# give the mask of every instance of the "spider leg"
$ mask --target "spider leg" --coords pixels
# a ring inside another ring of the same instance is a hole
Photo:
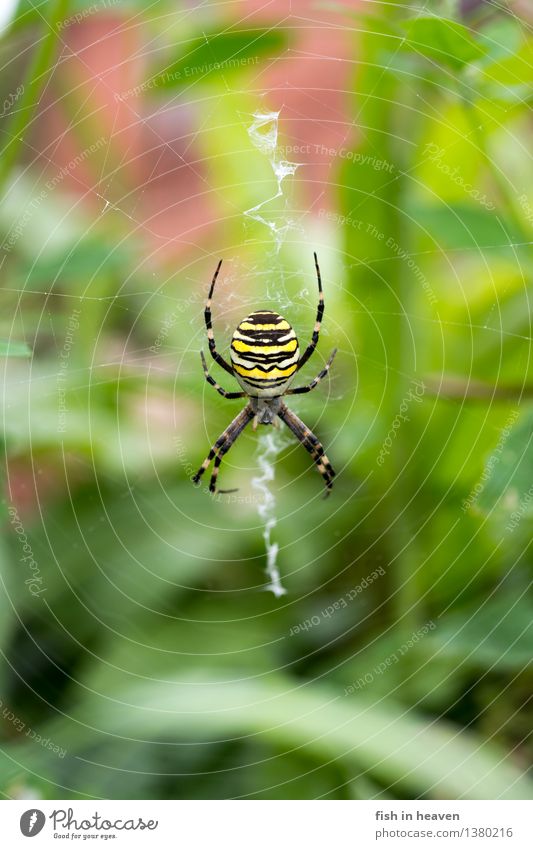
[[[326,495],[329,494],[332,488],[332,481],[336,474],[324,451],[323,447],[318,439],[296,415],[283,404],[278,414],[284,423],[288,426],[304,447],[310,454],[324,480],[326,487]]]
[[[228,399],[234,399],[246,397],[246,392],[228,392],[221,387],[209,374],[207,364],[202,350],[200,353],[205,378],[209,384],[213,386],[219,394]]]
[[[316,252],[314,252],[315,267],[317,275],[319,296],[316,319],[311,341],[298,362],[296,369],[297,372],[307,361],[315,349],[318,342],[322,319],[324,311],[324,301],[321,278]]]
[[[210,480],[209,489],[212,493],[216,493],[216,482],[220,465],[223,457],[231,447],[241,433],[254,416],[251,406],[248,404],[235,418],[215,442],[209,453],[196,474],[192,478],[193,484],[199,484],[201,477],[210,465],[211,461],[215,458],[213,472]]]
[[[325,377],[329,370],[332,362],[338,350],[334,349],[324,367],[321,371],[308,385],[287,390],[286,395],[293,394],[301,394],[309,392],[313,390],[324,377]]]
[[[222,260],[220,260],[214,273],[204,311],[204,315],[209,347],[210,352],[214,360],[229,373],[233,375],[233,369],[217,351],[212,327],[211,306],[211,301],[213,294],[215,285],[222,262]]]

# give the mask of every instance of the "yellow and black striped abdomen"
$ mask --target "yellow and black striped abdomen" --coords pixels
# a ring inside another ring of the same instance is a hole
[[[281,395],[295,373],[299,356],[298,340],[290,324],[281,316],[271,311],[263,310],[255,312],[243,319],[234,332],[231,344],[231,358],[235,375],[243,388],[252,395],[264,397]]]

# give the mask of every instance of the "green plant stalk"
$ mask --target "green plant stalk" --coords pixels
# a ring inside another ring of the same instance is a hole
[[[5,482],[7,478],[5,468],[5,460],[0,461],[0,520],[2,524],[0,535],[0,650],[4,651],[13,625],[13,611],[9,596],[9,580],[10,558],[7,542],[7,537],[9,525],[7,515],[7,499],[5,493]],[[0,688],[4,681],[6,671],[4,666],[0,663]],[[4,458],[6,449],[4,440],[0,438],[0,450]]]
[[[0,192],[4,189],[23,143],[31,121],[29,117],[37,104],[47,78],[54,53],[57,39],[57,24],[68,15],[69,0],[55,0],[51,5],[50,14],[44,23],[49,28],[29,65],[24,83],[24,90],[17,110],[10,125],[10,137],[0,154]],[[0,567],[3,573],[3,584],[1,588],[0,610],[4,608],[7,598],[5,586],[8,558],[4,531],[0,537]],[[0,629],[0,643],[4,642],[10,627],[9,609],[5,608],[1,617],[3,623]],[[5,479],[4,469],[2,464],[0,484],[3,490]],[[2,496],[2,508],[6,504]]]
[[[5,649],[11,628],[12,620],[12,610],[9,601],[7,585],[7,576],[9,565],[9,558],[5,536],[6,532],[5,529],[0,537],[0,571],[1,575],[0,580],[0,648]],[[2,498],[1,520],[4,525],[7,522],[5,506],[5,502]],[[3,674],[3,670],[0,670],[0,682],[2,682]]]
[[[393,557],[390,573],[391,614],[401,634],[407,637],[424,622],[420,602],[421,594],[417,571],[423,559],[420,543],[412,534],[417,525],[416,504],[411,500],[416,490],[409,459],[409,426],[403,426],[387,466],[386,478],[381,478],[381,484],[390,490],[385,500],[389,542]],[[410,171],[412,154],[397,139],[404,135],[395,124],[401,124],[414,97],[392,73],[382,73],[376,83],[373,70],[361,73],[356,90],[370,93],[370,98],[363,94],[363,104],[358,110],[362,124],[375,131],[365,131],[371,145],[368,152],[375,153],[374,146],[378,149],[380,157],[395,164],[394,178],[376,192],[369,186],[365,187],[388,212],[379,220],[379,227],[397,244],[407,250],[408,232],[403,213],[408,182],[402,173]],[[392,422],[409,387],[407,377],[413,370],[410,340],[406,321],[389,299],[384,289],[378,308],[392,313],[386,331],[395,341],[396,359],[388,379],[389,386],[383,414]],[[411,306],[414,294],[409,288],[410,281],[402,264],[386,256],[384,239],[379,241],[383,260],[379,266],[381,275],[400,300],[405,316],[417,311]],[[364,67],[371,69],[376,62],[376,50],[379,46],[373,36],[361,35],[360,52]],[[384,111],[379,104],[387,101],[396,105]],[[418,134],[418,126],[412,126],[408,135]],[[379,212],[375,207],[371,214],[378,216]]]
[[[24,82],[24,91],[19,102],[19,107],[12,120],[9,129],[10,137],[0,155],[0,192],[4,189],[32,121],[30,116],[36,107],[48,76],[54,55],[57,41],[57,24],[66,18],[70,0],[56,0],[50,3],[50,14],[44,23],[48,28],[29,65]]]
[[[392,601],[395,622],[403,624],[406,635],[410,635],[422,624],[423,616],[420,606],[421,589],[417,574],[424,556],[418,538],[412,534],[417,525],[416,500],[412,500],[416,491],[416,482],[413,477],[409,432],[404,430],[399,435],[396,448],[391,457],[393,471],[396,481],[393,485],[392,504],[393,539],[396,555],[394,573],[394,590]],[[395,384],[393,416],[398,411],[409,388],[407,379],[402,376],[413,373],[411,338],[404,318],[400,316],[398,324],[398,346],[399,374]],[[396,213],[391,218],[391,236],[404,250],[408,250],[409,238],[409,228],[405,222],[405,217],[398,211],[405,209],[406,180],[397,180]],[[413,303],[415,296],[404,264],[396,264],[396,284],[405,315],[417,314]],[[410,164],[403,162],[403,170],[410,171]],[[398,162],[398,157],[391,151],[391,160]],[[402,99],[401,87],[398,88],[398,100]],[[400,479],[403,483],[401,489],[397,483]],[[413,127],[413,134],[419,128]]]

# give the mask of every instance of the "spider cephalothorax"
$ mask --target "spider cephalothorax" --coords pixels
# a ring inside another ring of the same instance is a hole
[[[205,309],[205,320],[210,351],[215,361],[236,378],[244,392],[227,392],[209,375],[203,351],[201,357],[206,380],[225,398],[232,399],[247,397],[248,403],[215,443],[192,481],[197,484],[214,457],[214,467],[209,487],[211,492],[216,492],[216,481],[222,458],[252,418],[255,424],[276,424],[278,416],[287,425],[311,455],[325,481],[327,492],[331,490],[335,473],[318,439],[295,414],[290,411],[283,401],[283,395],[300,394],[311,391],[327,373],[336,352],[335,348],[322,371],[306,386],[290,389],[290,385],[295,375],[315,350],[318,341],[324,304],[320,274],[316,252],[314,256],[318,282],[319,298],[316,320],[311,341],[300,358],[297,336],[290,324],[281,316],[269,310],[256,311],[242,320],[233,334],[231,345],[231,366],[216,350],[211,318],[211,300],[222,260],[218,264],[211,285]]]

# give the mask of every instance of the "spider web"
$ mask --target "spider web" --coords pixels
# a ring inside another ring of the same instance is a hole
[[[244,234],[250,221],[263,225],[272,242],[272,259],[279,258],[280,249],[287,235],[299,225],[297,217],[287,211],[285,220],[269,215],[270,203],[283,198],[284,181],[295,173],[300,164],[286,162],[278,153],[278,144],[280,112],[258,110],[251,115],[252,121],[247,129],[251,144],[270,162],[276,187],[273,195],[268,192],[265,200],[246,210],[232,210],[244,217]],[[273,537],[276,526],[277,501],[272,491],[275,460],[283,445],[279,434],[268,428],[259,437],[258,464],[262,474],[252,480],[255,491],[264,498],[257,510],[263,529],[270,583],[266,588],[280,596],[283,590],[278,563],[279,548]],[[96,300],[109,306],[118,307],[128,313],[135,313],[137,307],[128,305],[128,300],[146,296],[146,303],[165,302],[171,312],[180,300],[172,294],[173,279],[157,290],[130,294],[127,290],[128,280],[117,294],[101,297],[44,291],[37,286],[10,290],[30,299],[36,294],[47,296],[42,316],[46,319],[49,298],[65,299],[74,302]],[[102,169],[101,188],[96,192],[101,204],[96,220],[111,211],[126,218],[135,231],[144,229],[160,243],[165,244],[172,240],[153,225],[137,219],[134,208],[128,207],[127,200],[115,201],[109,193],[114,175],[104,182]],[[147,361],[150,347],[127,350],[127,358],[148,373],[170,374],[168,363],[189,353],[185,348],[166,344],[164,350],[155,352]],[[205,280],[186,272],[183,277],[193,282],[195,296],[188,305],[189,312],[179,313],[177,321],[189,321],[190,326],[202,332],[201,321],[202,303],[205,292]],[[95,386],[102,380],[100,373],[102,366],[124,365],[124,358],[118,356],[88,367],[86,383],[80,371],[80,388]],[[402,314],[405,318],[427,323],[429,330],[441,326],[463,327],[471,331],[475,325],[466,321],[446,321],[434,316],[418,316],[407,311]],[[501,340],[518,335],[503,329],[496,318],[489,317],[480,328],[488,335],[497,335]],[[289,302],[281,277],[281,283],[268,283],[268,299],[279,304]],[[254,303],[254,298],[233,291],[226,295],[230,304],[240,307]],[[340,146],[357,123],[357,115],[347,128],[340,113],[337,118],[344,134],[339,140]],[[148,120],[130,103],[131,119],[146,126]],[[159,138],[162,149],[175,151],[151,125],[149,132]],[[388,362],[383,368],[406,376],[400,365]],[[189,378],[188,367],[180,361],[179,378]],[[220,196],[219,191],[201,174],[202,184]],[[191,373],[198,377],[198,368],[194,357],[190,357]],[[118,131],[112,126],[108,142],[120,138]],[[70,174],[87,192],[91,191],[77,174]],[[473,247],[457,249],[466,256],[470,250],[479,253],[481,249]],[[492,248],[500,249],[503,245],[484,246],[481,252],[489,252]],[[443,253],[440,248],[412,256]],[[379,267],[380,259],[364,263],[370,267]],[[211,253],[202,246],[197,250],[211,258]],[[193,145],[200,131],[191,135],[189,146]],[[258,268],[247,268],[250,278],[257,273]],[[405,262],[402,257],[392,257],[386,261]],[[62,338],[56,340],[57,353],[61,350]],[[130,152],[127,148],[122,156],[125,160]],[[27,152],[32,153],[32,147],[26,142]],[[524,341],[530,341],[529,336],[519,336]],[[360,353],[363,363],[369,359]],[[306,97],[313,98],[311,92],[305,92]],[[393,315],[397,313],[387,312],[383,315]]]
[[[276,193],[251,208],[244,211],[244,215],[250,217],[265,226],[273,239],[275,254],[278,255],[283,241],[288,232],[297,226],[288,211],[274,218],[265,209],[269,204],[283,198],[283,182],[286,178],[295,174],[300,163],[289,162],[279,155],[278,148],[279,122],[280,111],[263,112],[257,111],[253,116],[253,121],[247,128],[248,135],[255,147],[268,159],[276,181]],[[270,486],[275,478],[275,465],[277,458],[283,447],[283,440],[277,431],[273,431],[269,428],[268,432],[260,434],[257,459],[262,472],[261,476],[252,478],[252,487],[259,496],[257,510],[259,518],[263,523],[263,535],[266,553],[266,571],[269,581],[265,589],[278,597],[286,593],[281,578],[278,562],[279,545],[273,540],[272,534],[277,524],[276,513],[277,504],[276,496]],[[269,296],[271,300],[281,301],[280,296],[270,291]]]

